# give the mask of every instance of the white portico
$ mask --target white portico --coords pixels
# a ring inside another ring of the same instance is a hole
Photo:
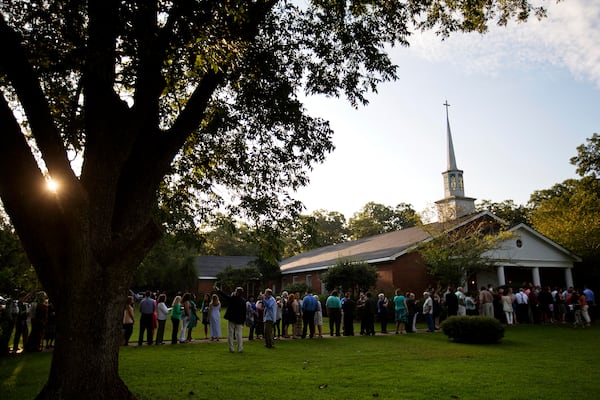
[[[496,273],[482,274],[477,275],[477,284],[482,286],[489,284],[496,286],[519,284],[523,282],[529,282],[535,285],[546,285],[551,281],[554,285],[564,281],[565,287],[573,286],[572,270],[574,262],[581,262],[580,258],[561,246],[525,224],[519,224],[508,230],[514,235],[500,244],[497,248],[483,255],[494,260],[497,266]]]

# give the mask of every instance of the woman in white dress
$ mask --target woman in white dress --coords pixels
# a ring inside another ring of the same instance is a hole
[[[221,304],[219,298],[217,294],[212,294],[212,300],[209,307],[209,321],[211,341],[218,341],[221,336],[220,316]]]
[[[506,292],[501,294],[501,298],[502,308],[505,314],[507,323],[509,325],[513,325],[513,318],[514,314],[513,303],[513,293],[512,288],[509,287]]]

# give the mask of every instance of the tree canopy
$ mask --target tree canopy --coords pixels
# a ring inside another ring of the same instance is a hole
[[[430,275],[436,279],[442,287],[449,285],[457,287],[463,285],[471,275],[480,272],[492,270],[495,265],[495,260],[486,255],[510,236],[498,223],[487,219],[483,219],[458,227],[454,226],[457,222],[423,225],[433,239],[422,243],[414,250],[419,252]]]
[[[0,158],[0,198],[40,280],[57,309],[57,339],[48,381],[37,398],[78,399],[84,392],[90,399],[134,398],[118,374],[119,331],[123,297],[137,267],[165,228],[189,228],[209,211],[225,206],[266,224],[298,209],[299,205],[287,192],[307,183],[307,171],[333,150],[332,131],[326,121],[309,116],[299,99],[300,93],[345,97],[353,106],[364,104],[380,82],[396,79],[396,68],[384,50],[391,45],[407,45],[413,29],[432,29],[443,35],[456,31],[484,32],[491,21],[503,24],[545,12],[523,0],[458,2],[448,1],[317,0],[302,2],[269,0],[193,1],[161,1],[4,0],[0,5]],[[55,193],[43,189],[49,176],[60,185]],[[89,301],[89,288],[95,288],[94,301]],[[86,362],[81,364],[78,354],[86,353]],[[97,315],[99,303],[105,312]]]
[[[600,174],[600,135],[594,133],[591,138],[587,138],[587,145],[583,144],[577,147],[578,154],[570,159],[570,163],[577,167],[576,171],[581,177],[590,176],[597,179]]]
[[[581,179],[569,179],[548,189],[535,191],[530,198],[530,203],[532,207],[532,224],[535,229],[564,246],[571,251],[582,257],[585,263],[591,268],[600,260],[600,180],[597,175],[600,171],[600,138],[597,133],[587,140],[588,145],[581,145],[577,147],[578,155],[570,159],[571,163],[576,166]],[[600,277],[600,269],[595,273]]]
[[[373,202],[368,202],[359,212],[355,213],[348,223],[348,228],[353,239],[357,239],[402,229],[413,226],[420,222],[420,218],[416,212],[410,204],[402,203],[398,205],[394,208]]]
[[[329,268],[326,273],[322,276],[322,280],[327,290],[339,289],[344,292],[348,291],[354,294],[361,290],[367,290],[375,286],[378,276],[376,267],[372,266],[365,262],[346,259],[339,259],[335,266]]]
[[[284,238],[286,245],[283,257],[289,257],[302,252],[317,248],[344,242],[348,239],[348,230],[345,217],[341,212],[322,210],[317,210],[309,214],[302,214],[288,224],[284,233]]]
[[[515,204],[513,200],[508,200],[498,203],[493,202],[489,200],[482,200],[476,207],[478,211],[486,210],[492,213],[511,225],[516,225],[520,223],[530,224],[530,220],[531,208],[527,206]]]

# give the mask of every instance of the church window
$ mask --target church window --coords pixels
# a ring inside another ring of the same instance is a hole
[[[523,245],[523,244],[521,239],[517,239],[516,242],[516,246],[517,248],[521,248]]]
[[[456,177],[455,175],[451,175],[450,178],[450,188],[451,190],[455,190],[457,186],[456,181]]]

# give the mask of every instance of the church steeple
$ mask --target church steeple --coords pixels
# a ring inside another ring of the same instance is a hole
[[[450,106],[447,101],[443,104],[446,108],[447,132],[447,170],[442,173],[444,182],[444,191],[445,195],[444,199],[437,201],[438,209],[438,219],[442,222],[460,217],[471,213],[475,211],[474,198],[465,197],[464,193],[463,172],[457,166],[449,120],[449,115],[448,108]]]
[[[454,150],[452,139],[450,126],[449,119],[448,107],[450,106],[447,101],[443,104],[446,108],[447,130],[447,145],[448,157],[447,170],[449,171],[453,170],[457,170],[457,168]]]

